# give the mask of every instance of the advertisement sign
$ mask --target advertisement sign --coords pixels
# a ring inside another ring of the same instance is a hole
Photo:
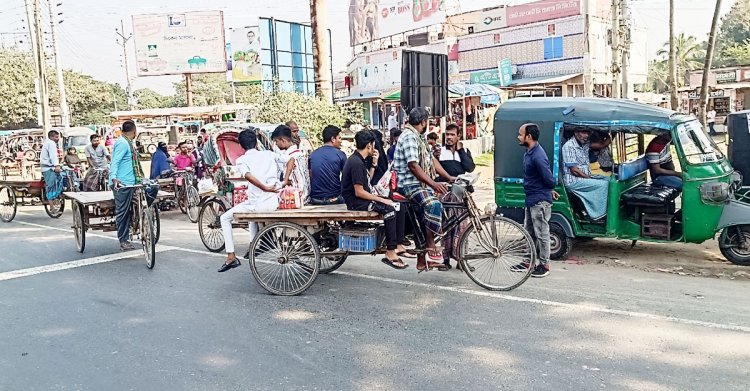
[[[260,60],[260,54],[261,50],[260,41],[260,30],[258,26],[236,28],[230,28],[230,38],[232,46],[232,80],[236,83],[259,82],[262,78],[262,68]]]
[[[541,21],[550,20],[572,16],[580,14],[581,8],[580,0],[541,0],[536,2],[508,7],[507,12],[507,26],[515,26],[537,22]]]
[[[132,17],[138,76],[166,75],[192,73],[214,73],[227,71],[225,40],[222,11],[200,11],[183,13],[136,15]]]
[[[718,83],[732,83],[737,81],[737,71],[735,70],[730,70],[732,71],[727,71],[715,72],[715,76],[717,84]]]
[[[486,10],[479,15],[480,19],[474,26],[474,33],[477,33],[492,30],[507,27],[507,8],[502,7],[489,10]]]
[[[350,46],[353,46],[408,31],[433,25],[443,23],[445,19],[445,13],[444,0],[350,0],[349,15]]]
[[[498,62],[498,67],[500,75],[500,86],[505,87],[509,86],[512,80],[512,73],[513,73],[511,60],[506,58]]]
[[[470,84],[483,84],[500,85],[500,74],[498,69],[490,69],[490,70],[470,72]]]
[[[359,92],[364,92],[383,91],[399,87],[401,76],[401,61],[397,60],[383,63],[368,64],[359,68],[359,72],[357,80],[359,84],[358,87]]]

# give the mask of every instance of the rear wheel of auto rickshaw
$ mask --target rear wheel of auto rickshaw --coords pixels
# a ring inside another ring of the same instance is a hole
[[[306,290],[312,285],[320,271],[320,255],[318,246],[314,239],[304,227],[293,223],[285,222],[271,224],[261,229],[252,242],[250,248],[250,264],[252,272],[257,282],[270,293],[278,295],[291,296],[300,294]]]
[[[725,256],[725,258],[734,264],[744,266],[750,266],[750,225],[743,225],[739,226],[734,226],[725,228],[719,238],[719,245],[721,253]]]
[[[7,222],[11,222],[14,218],[17,212],[17,205],[16,201],[15,192],[9,186],[0,187],[0,220]]]
[[[62,196],[58,196],[58,198],[50,201],[46,201],[44,205],[45,211],[51,218],[58,218],[63,215],[65,204],[64,198]]]
[[[157,145],[153,144],[149,144],[146,149],[146,151],[149,153],[147,154],[153,155],[157,150]]]
[[[85,207],[81,206],[77,202],[73,201],[72,203],[73,223],[73,230],[77,246],[78,253],[83,253],[85,249],[86,241],[85,234],[86,230],[84,222],[85,220]]]
[[[23,152],[25,153],[23,155],[25,160],[30,161],[36,161],[37,159],[37,154],[34,150],[30,149],[27,150]]]
[[[558,223],[549,223],[550,237],[550,259],[555,260],[566,260],[573,247],[573,242],[572,238],[568,237],[564,229]]]
[[[200,207],[200,198],[198,194],[197,190],[194,186],[190,185],[186,187],[187,212],[188,218],[192,223],[196,223],[199,219]]]
[[[221,215],[227,210],[223,202],[215,198],[211,198],[206,201],[200,210],[198,220],[199,235],[205,247],[212,252],[219,252],[225,249],[225,243],[221,229],[220,220]]]
[[[507,218],[495,216],[486,216],[481,218],[481,223],[479,227],[469,226],[460,240],[459,255],[461,267],[471,280],[486,289],[496,291],[509,291],[523,284],[529,277],[536,262],[536,251],[531,236],[521,225]]]

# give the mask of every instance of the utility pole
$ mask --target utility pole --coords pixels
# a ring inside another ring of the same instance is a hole
[[[620,78],[619,78],[621,69],[620,58],[620,0],[612,0],[612,12],[611,42],[612,56],[612,87],[611,98],[620,98]]]
[[[56,37],[57,13],[56,15],[55,7],[61,5],[61,3],[56,5],[54,0],[48,0],[50,27],[52,42],[52,46],[54,53],[55,60],[56,76],[59,91],[60,109],[63,128],[68,129],[70,126],[70,113],[66,98],[66,92],[64,83],[62,67],[59,49]]]
[[[32,58],[34,63],[35,76],[34,78],[37,122],[37,126],[43,126],[43,119],[41,103],[41,98],[39,89],[38,60],[36,33],[34,22],[34,18],[33,5],[30,0],[25,0],[26,12],[27,14],[28,30],[29,39],[31,47]]]
[[[628,0],[621,0],[621,6],[622,14],[621,27],[620,31],[623,36],[622,55],[622,68],[621,72],[622,78],[622,98],[626,99],[630,98],[630,88],[629,77],[631,38],[631,20],[628,2]]]
[[[675,111],[679,111],[679,105],[677,93],[678,84],[677,81],[676,54],[674,28],[674,0],[670,0],[669,5],[669,62],[668,60],[670,87],[670,95],[671,109]]]
[[[35,50],[38,80],[36,87],[37,87],[39,99],[41,106],[41,125],[46,134],[51,129],[47,78],[46,59],[44,51],[43,36],[41,25],[41,11],[40,0],[33,0],[33,14],[34,20],[33,25],[36,45]]]
[[[330,38],[328,32],[327,25],[326,0],[310,0],[311,26],[312,27],[314,70],[315,76],[316,94],[330,104],[333,102],[333,96],[331,76],[330,45]]]
[[[133,96],[133,92],[129,70],[128,54],[127,47],[127,42],[132,38],[132,34],[125,35],[124,27],[124,23],[121,19],[121,27],[119,31],[116,28],[116,33],[120,38],[118,42],[123,48],[123,54],[124,66],[126,75],[128,102],[127,102],[129,111],[134,109],[133,104],[134,99]],[[47,0],[50,1],[55,1],[53,0]]]
[[[184,75],[185,77],[186,97],[186,101],[187,107],[189,107],[193,106],[192,80],[191,75],[189,72]]]
[[[582,4],[584,16],[584,71],[583,75],[584,89],[583,93],[585,97],[593,97],[594,93],[594,89],[592,72],[590,46],[590,34],[591,36],[590,28],[591,0],[583,0]]]

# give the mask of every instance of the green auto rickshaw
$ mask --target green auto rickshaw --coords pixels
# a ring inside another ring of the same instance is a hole
[[[538,124],[540,131],[539,143],[547,153],[560,197],[553,204],[550,226],[552,259],[564,259],[572,249],[574,238],[615,238],[636,241],[700,243],[718,236],[721,253],[732,263],[750,266],[750,200],[748,188],[741,188],[742,179],[710,138],[696,118],[660,108],[630,101],[601,98],[517,98],[506,102],[498,109],[494,120],[495,142],[495,195],[498,212],[522,222],[525,197],[523,186],[523,157],[525,150],[516,140],[521,124],[532,122]],[[591,131],[592,138],[610,139],[608,146],[591,154],[592,167],[608,181],[605,217],[594,220],[589,217],[580,198],[564,188],[561,148],[578,130]],[[649,165],[644,154],[648,141],[659,134],[672,136],[671,154],[683,173],[683,190],[650,184]]]

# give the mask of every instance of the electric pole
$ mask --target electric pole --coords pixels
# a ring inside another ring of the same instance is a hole
[[[36,31],[34,23],[34,18],[33,5],[29,0],[25,0],[25,4],[27,16],[28,30],[30,44],[35,73],[34,81],[35,89],[35,93],[37,121],[37,126],[43,126],[44,121],[43,120],[40,91],[39,89],[38,60],[37,42],[36,37]]]
[[[670,0],[669,5],[669,63],[668,61],[669,73],[670,95],[671,109],[675,111],[679,111],[679,105],[677,93],[678,84],[677,81],[676,54],[674,28],[674,0]]]
[[[38,81],[36,85],[41,106],[41,110],[40,114],[42,127],[45,133],[51,130],[48,91],[46,61],[43,42],[43,35],[41,25],[41,13],[40,0],[33,0],[33,14],[34,20],[33,25],[36,45],[35,51]]]
[[[118,44],[122,45],[123,51],[123,58],[126,77],[127,89],[127,96],[128,94],[127,102],[129,110],[133,110],[133,92],[129,70],[128,54],[127,47],[127,42],[132,38],[132,34],[125,35],[124,27],[124,23],[121,19],[121,27],[119,31],[116,28],[116,33],[119,37]],[[55,0],[48,0],[53,1]]]
[[[612,61],[612,87],[611,98],[620,98],[620,80],[619,78],[621,69],[620,60],[620,0],[612,0],[612,16],[611,39]]]
[[[312,27],[314,70],[315,76],[316,94],[327,102],[332,103],[333,96],[331,76],[330,43],[330,39],[327,28],[326,0],[310,0],[311,26]]]
[[[50,27],[52,43],[52,48],[54,52],[56,73],[56,77],[59,91],[60,108],[62,125],[67,130],[70,126],[70,113],[66,98],[66,93],[63,76],[62,65],[61,63],[59,49],[56,37],[56,33],[57,15],[55,9],[57,0],[48,0]],[[59,3],[57,6],[61,5],[63,3]]]
[[[591,31],[590,33],[591,7],[591,0],[583,0],[584,25],[584,71],[583,76],[584,88],[583,95],[586,97],[590,97],[594,96],[594,89],[591,63],[590,40]]]
[[[631,39],[631,21],[628,0],[621,0],[621,4],[622,18],[620,31],[623,37],[622,52],[622,66],[621,70],[622,80],[622,98],[627,99],[629,98],[630,85],[629,80],[629,67]]]

